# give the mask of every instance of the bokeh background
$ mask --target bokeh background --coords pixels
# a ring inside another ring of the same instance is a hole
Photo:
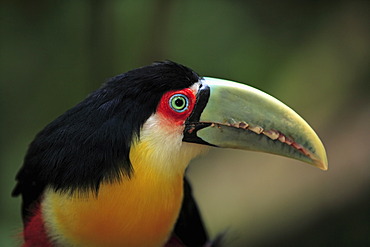
[[[310,123],[322,139],[327,149],[330,169],[325,172],[297,161],[266,154],[228,150],[213,150],[206,156],[193,161],[188,172],[205,221],[212,237],[226,231],[226,246],[370,246],[370,56],[369,1],[280,1],[194,0],[182,1],[160,0],[146,1],[142,0],[108,1],[101,0],[59,1],[37,0],[33,1],[5,0],[0,3],[0,174],[0,246],[15,246],[19,243],[16,239],[22,226],[19,212],[20,198],[11,198],[10,193],[15,184],[14,177],[21,164],[28,145],[39,130],[56,117],[77,103],[109,77],[158,60],[169,59],[189,66],[200,74],[243,82],[268,92],[292,107]]]

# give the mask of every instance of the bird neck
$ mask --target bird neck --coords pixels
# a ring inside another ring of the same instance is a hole
[[[121,182],[111,183],[104,183],[100,186],[98,195],[91,193],[85,196],[62,194],[50,189],[46,191],[42,205],[42,211],[47,231],[51,239],[62,246],[68,245],[79,246],[163,246],[169,237],[176,222],[181,206],[183,195],[183,179],[185,168],[190,159],[177,159],[159,155],[157,150],[152,150],[150,144],[146,142],[139,142],[131,148],[130,157],[134,171],[132,178],[123,178]]]

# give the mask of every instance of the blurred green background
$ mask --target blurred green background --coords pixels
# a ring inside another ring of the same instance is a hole
[[[11,198],[10,193],[15,184],[14,177],[21,164],[28,145],[36,134],[50,121],[77,103],[108,78],[126,71],[158,60],[169,59],[189,66],[200,74],[243,82],[268,92],[293,108],[310,123],[322,139],[328,151],[329,170],[324,172],[296,161],[271,155],[231,150],[218,150],[194,161],[188,172],[205,221],[212,237],[226,230],[226,246],[370,246],[370,69],[370,28],[369,1],[274,1],[198,0],[178,1],[162,0],[150,1],[138,0],[116,1],[92,0],[36,1],[4,1],[0,4],[0,136],[0,194],[0,246],[15,246],[22,226],[20,216],[20,198]]]

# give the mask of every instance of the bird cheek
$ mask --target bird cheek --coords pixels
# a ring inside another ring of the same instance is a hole
[[[184,127],[185,121],[187,118],[187,117],[184,113],[184,116],[180,116],[173,114],[168,114],[159,113],[159,117],[160,121],[159,122],[162,128],[163,127],[173,129],[176,127]]]

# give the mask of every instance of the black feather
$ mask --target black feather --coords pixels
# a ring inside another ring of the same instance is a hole
[[[184,178],[184,196],[182,206],[174,231],[177,237],[187,246],[194,246],[192,247],[201,246],[205,246],[205,244],[208,240],[208,235],[203,224],[199,210],[197,205],[193,197],[192,192],[191,186],[186,178]]]
[[[13,196],[22,195],[23,199],[23,210],[24,221],[29,215],[33,203],[39,199],[47,185],[56,191],[65,192],[73,192],[77,191],[82,193],[90,191],[98,192],[101,181],[115,182],[121,179],[122,174],[129,178],[132,172],[132,168],[129,158],[130,146],[134,139],[140,137],[140,129],[149,117],[154,113],[163,94],[168,91],[181,89],[189,87],[199,80],[199,76],[189,68],[170,61],[155,63],[149,66],[139,68],[117,76],[111,79],[80,103],[60,116],[44,128],[36,137],[30,145],[22,167],[16,177],[18,182],[13,192]]]

